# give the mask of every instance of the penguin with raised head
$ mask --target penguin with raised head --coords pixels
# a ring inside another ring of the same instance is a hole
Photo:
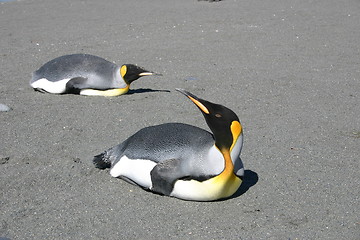
[[[143,128],[122,143],[94,157],[93,161],[96,167],[101,169],[110,168],[111,176],[125,179],[153,192],[186,200],[201,201],[211,201],[232,196],[237,190],[241,184],[244,173],[244,168],[240,156],[243,140],[242,127],[236,114],[231,110],[223,106],[201,99],[182,89],[176,89],[191,100],[200,110],[213,134],[200,128],[182,123],[169,123]]]
[[[118,96],[128,92],[132,82],[144,76],[157,75],[161,75],[144,69],[132,64],[126,64],[119,66],[100,57],[87,54],[73,54],[71,55],[67,55],[56,58],[46,63],[33,73],[32,79],[30,81],[30,85],[36,90],[43,92],[58,94],[63,94],[68,93],[84,95],[111,96]]]

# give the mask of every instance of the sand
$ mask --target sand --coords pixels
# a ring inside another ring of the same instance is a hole
[[[359,201],[360,111],[360,30],[360,6],[358,1],[321,0],[317,1],[299,0],[250,1],[228,0],[210,3],[205,1],[187,0],[180,1],[142,0],[134,1],[21,0],[0,3],[0,103],[11,108],[0,112],[0,213],[0,239],[287,239],[360,239]],[[183,88],[202,98],[227,106],[237,113],[244,128],[244,143],[242,159],[247,170],[244,184],[236,195],[227,200],[212,202],[190,202],[154,194],[109,175],[107,170],[96,170],[91,162],[93,156],[119,143],[143,127],[168,122],[182,122],[208,129],[203,117],[191,102],[174,89]],[[119,64],[134,63],[150,70],[162,73],[163,77],[147,77],[134,82],[130,94],[114,98],[43,94],[32,90],[28,84],[32,72],[51,59],[69,53],[87,53],[97,55]]]

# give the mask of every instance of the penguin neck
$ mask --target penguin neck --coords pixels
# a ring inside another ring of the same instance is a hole
[[[234,166],[231,158],[230,149],[226,149],[222,148],[224,149],[218,149],[221,153],[223,157],[224,161],[224,168],[222,172],[220,174],[213,178],[209,180],[213,184],[215,184],[212,186],[217,186],[218,188],[217,198],[224,198],[229,197],[235,193],[241,184],[241,179],[236,176],[234,172]]]
[[[224,168],[220,175],[229,176],[234,175],[234,165],[231,156],[231,152],[236,144],[238,140],[238,139],[242,132],[242,127],[239,121],[233,121],[230,126],[230,130],[232,137],[232,141],[231,146],[224,146],[224,145],[220,143],[223,141],[218,141],[218,140],[215,135],[215,147],[219,150],[223,157],[224,161]]]
[[[220,175],[224,177],[231,177],[229,176],[234,175],[234,165],[231,157],[230,150],[228,149],[220,149],[220,151],[224,159],[224,168]]]

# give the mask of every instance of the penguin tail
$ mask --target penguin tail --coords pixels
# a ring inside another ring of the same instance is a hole
[[[94,156],[93,160],[93,164],[94,164],[96,168],[103,169],[112,167],[111,166],[111,162],[109,158],[107,153],[105,152],[102,153],[98,155]]]

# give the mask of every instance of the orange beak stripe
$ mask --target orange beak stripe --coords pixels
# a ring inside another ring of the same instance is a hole
[[[154,73],[150,72],[142,72],[144,73],[140,73],[139,76],[147,76],[154,75]]]
[[[190,96],[188,96],[189,99],[195,103],[193,104],[196,104],[204,113],[209,114],[209,111],[208,110],[202,103]]]

